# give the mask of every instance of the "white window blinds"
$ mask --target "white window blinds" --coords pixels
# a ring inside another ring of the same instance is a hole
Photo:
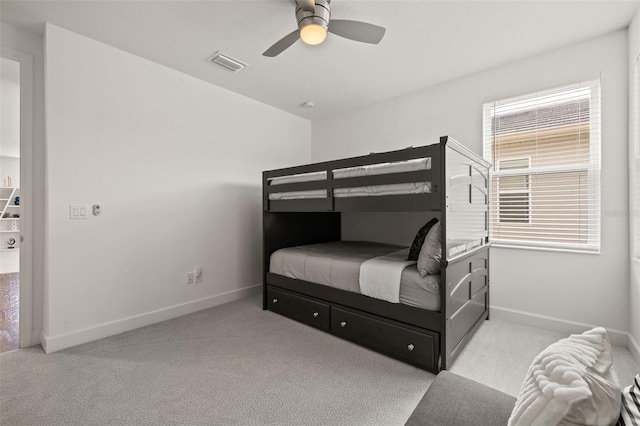
[[[484,104],[484,157],[493,164],[491,192],[490,239],[497,244],[577,250],[598,251],[600,246],[600,90],[599,79]]]

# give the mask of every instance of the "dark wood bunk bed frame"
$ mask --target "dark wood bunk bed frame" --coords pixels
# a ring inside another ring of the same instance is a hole
[[[489,245],[488,237],[489,163],[446,135],[438,144],[263,172],[264,285],[263,290],[263,309],[267,309],[361,345],[433,372],[449,368],[483,321],[489,318]],[[341,212],[425,212],[425,217],[438,217],[441,223],[442,254],[440,288],[440,311],[432,311],[398,303],[392,303],[332,287],[270,273],[269,264],[272,253],[281,248],[341,240]],[[332,179],[332,170],[350,167],[408,160],[431,157],[431,170],[426,170],[336,179]],[[335,198],[332,191],[337,188],[403,183],[408,182],[431,182],[431,192],[422,194]],[[269,200],[270,192],[304,191],[315,189],[327,189],[326,199]],[[269,178],[326,170],[326,180],[275,185],[269,185]],[[447,248],[462,245],[467,250],[450,257]]]

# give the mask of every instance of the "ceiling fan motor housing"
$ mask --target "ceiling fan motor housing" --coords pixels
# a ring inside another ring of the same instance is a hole
[[[315,11],[305,11],[302,7],[298,6],[296,9],[296,17],[299,30],[310,24],[314,24],[322,26],[327,31],[330,19],[330,0],[315,0]]]

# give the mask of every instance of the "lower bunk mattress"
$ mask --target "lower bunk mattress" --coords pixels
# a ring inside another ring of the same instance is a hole
[[[394,245],[369,242],[338,241],[334,242],[283,248],[271,254],[269,272],[287,277],[325,285],[382,299],[434,311],[440,311],[440,298],[439,289],[440,275],[431,275],[421,276],[415,263],[406,261],[409,249]]]

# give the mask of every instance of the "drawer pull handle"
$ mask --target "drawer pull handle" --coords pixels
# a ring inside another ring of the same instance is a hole
[[[346,321],[342,321],[340,324],[340,325],[342,328],[346,327],[347,324]]]
[[[313,315],[313,317],[318,317],[319,313],[318,312],[314,312]]]
[[[413,351],[415,347],[413,344],[409,344],[407,348],[409,351]]]
[[[274,298],[273,301],[274,304],[278,302],[278,299],[276,298]]]

